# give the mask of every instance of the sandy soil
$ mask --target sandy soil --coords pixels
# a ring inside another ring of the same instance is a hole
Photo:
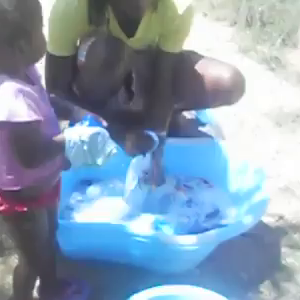
[[[232,39],[234,33],[232,29],[209,21],[201,17],[197,17],[186,47],[231,63],[239,67],[247,78],[247,93],[240,103],[230,108],[218,109],[214,113],[224,128],[228,142],[237,156],[245,156],[265,170],[268,178],[267,186],[271,197],[269,209],[262,222],[249,232],[221,246],[204,262],[195,270],[179,276],[161,276],[122,266],[106,265],[96,266],[90,263],[65,262],[61,264],[63,273],[77,272],[90,280],[94,288],[91,299],[123,300],[133,292],[155,284],[170,283],[189,283],[211,288],[222,293],[231,300],[238,299],[284,300],[298,298],[300,293],[300,222],[298,218],[300,211],[299,153],[300,145],[300,90],[277,78],[263,67],[240,54]],[[11,283],[10,275],[12,266],[15,262],[12,245],[4,236],[0,242],[0,300],[6,300],[9,294]],[[45,19],[47,17],[51,1],[44,1]]]

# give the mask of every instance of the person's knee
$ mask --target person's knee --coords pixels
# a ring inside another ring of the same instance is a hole
[[[224,97],[223,101],[224,105],[232,105],[236,103],[241,99],[245,92],[246,86],[245,78],[241,72],[240,70],[235,67],[231,66],[229,66],[225,69],[227,70],[223,70],[222,79],[220,83],[221,83],[221,90],[223,90],[227,96],[228,97]]]
[[[206,89],[210,96],[209,99],[211,107],[215,107],[232,105],[239,101],[245,93],[245,79],[243,75],[240,70],[233,66],[223,62],[209,58],[205,58],[198,63],[197,68],[198,72],[202,75],[205,83]]]

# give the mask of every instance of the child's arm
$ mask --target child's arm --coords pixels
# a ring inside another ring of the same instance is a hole
[[[9,140],[12,150],[16,156],[23,167],[30,169],[39,167],[39,166],[48,162],[60,155],[64,154],[65,148],[65,140],[63,134],[60,134],[51,139],[44,136],[40,129],[40,121],[31,121],[33,122],[15,123],[10,126],[9,135]]]

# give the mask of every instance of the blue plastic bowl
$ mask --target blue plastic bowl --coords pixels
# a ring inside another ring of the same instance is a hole
[[[237,221],[227,226],[199,234],[176,236],[176,242],[170,243],[163,240],[158,236],[144,231],[133,231],[128,224],[95,223],[89,222],[81,223],[70,220],[64,219],[60,210],[59,219],[59,226],[57,235],[61,250],[65,255],[74,259],[102,260],[128,264],[163,273],[177,273],[186,271],[194,268],[204,259],[220,244],[248,230],[258,222],[264,214],[270,199],[264,190],[265,175],[261,170],[254,168],[247,162],[237,160],[236,154],[229,151],[225,145],[209,139],[168,139],[166,146],[164,161],[167,171],[171,174],[176,174],[202,177],[228,192],[232,200],[234,211],[238,214]],[[120,150],[116,155],[112,157],[106,164],[99,168],[87,168],[72,169],[64,173],[62,177],[61,204],[60,209],[68,202],[77,182],[82,179],[93,179],[98,180],[116,178],[120,179],[125,178],[130,159]]]
[[[134,295],[129,298],[129,300],[229,300],[222,296],[213,292],[199,287],[186,285],[165,285],[148,289]]]

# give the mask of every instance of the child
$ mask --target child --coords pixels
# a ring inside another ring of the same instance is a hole
[[[45,42],[43,31],[42,9],[38,0],[0,0],[0,147],[0,212],[10,232],[19,252],[19,259],[13,275],[13,300],[28,300],[33,298],[33,290],[38,277],[40,281],[39,292],[41,299],[75,299],[73,294],[75,285],[57,278],[55,262],[56,245],[55,241],[56,223],[56,212],[60,191],[60,174],[63,169],[68,168],[68,162],[64,154],[65,148],[63,136],[60,131],[59,124],[34,66],[43,56],[45,52]]]

